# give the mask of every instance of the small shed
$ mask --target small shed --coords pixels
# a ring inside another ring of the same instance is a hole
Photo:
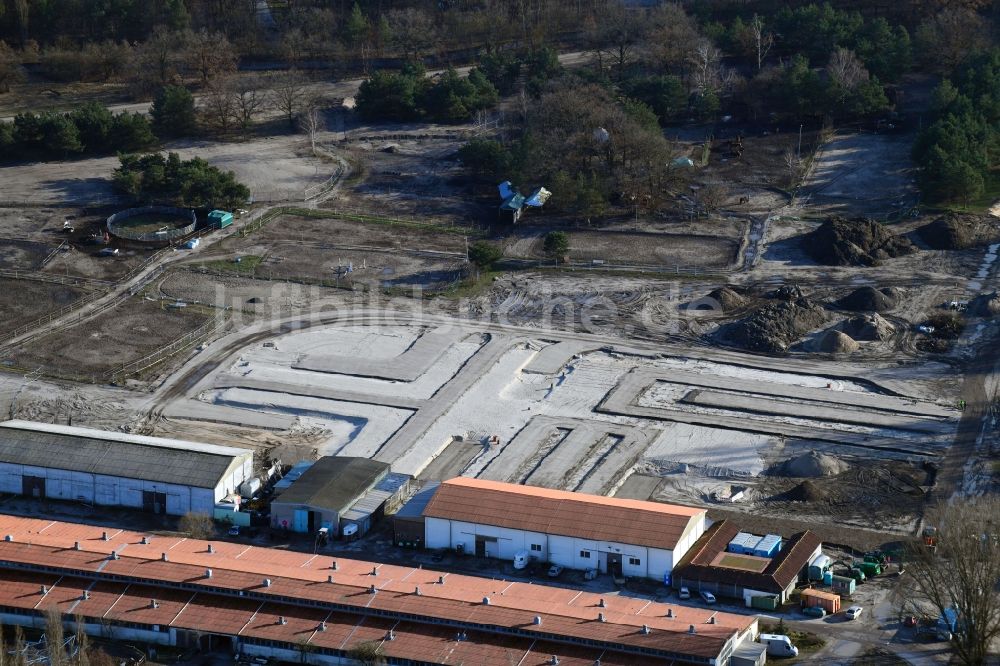
[[[394,543],[399,547],[422,548],[424,544],[425,528],[424,509],[430,501],[440,484],[439,482],[428,482],[407,501],[393,516],[393,523]]]
[[[210,227],[221,229],[230,226],[233,222],[233,214],[230,212],[216,209],[211,211],[208,215],[208,222]]]
[[[839,595],[812,589],[804,589],[800,596],[801,604],[803,608],[819,606],[825,609],[828,614],[833,614],[839,612],[841,608],[841,599]]]
[[[341,533],[346,534],[353,531],[353,538],[358,538],[364,535],[371,529],[373,522],[377,520],[387,512],[394,510],[401,502],[401,498],[405,496],[412,478],[411,476],[397,473],[389,473],[345,511],[341,514],[340,521]],[[357,527],[353,530],[345,531],[348,526],[353,524]]]

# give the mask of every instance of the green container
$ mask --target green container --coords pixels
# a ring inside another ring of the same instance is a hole
[[[778,608],[778,596],[772,596],[754,596],[750,598],[751,608],[774,611]]]
[[[866,561],[857,565],[864,574],[869,578],[882,574],[881,566],[876,562],[870,562]]]
[[[856,567],[851,567],[849,575],[857,582],[860,583],[864,582],[866,579],[866,575],[860,568]]]

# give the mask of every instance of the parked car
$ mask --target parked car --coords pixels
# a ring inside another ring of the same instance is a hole
[[[856,620],[862,615],[863,609],[861,606],[851,606],[845,611],[845,615],[848,620]]]
[[[683,600],[690,599],[691,595],[690,590],[686,587],[681,587],[679,590],[679,598]]]
[[[813,617],[823,618],[826,614],[826,610],[820,606],[812,606],[810,607],[806,607],[801,610],[802,614]]]
[[[563,565],[553,564],[548,571],[548,576],[552,578],[557,578],[563,573],[564,569]]]
[[[949,641],[953,638],[951,632],[947,630],[934,625],[928,626],[921,626],[917,628],[916,635],[916,639],[926,642],[938,642]]]
[[[701,591],[700,595],[704,602],[708,604],[716,604],[716,597],[712,593],[705,591]]]
[[[229,528],[228,532],[228,536],[233,537],[240,537],[240,529],[238,525],[234,525]]]

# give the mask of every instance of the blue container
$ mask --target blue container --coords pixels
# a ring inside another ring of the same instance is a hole
[[[763,537],[754,548],[752,554],[756,556],[769,558],[774,556],[780,549],[782,538],[778,535],[770,534]]]

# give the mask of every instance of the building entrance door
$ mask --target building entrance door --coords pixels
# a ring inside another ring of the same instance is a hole
[[[498,541],[497,537],[489,537],[476,535],[475,540],[475,553],[477,557],[498,557]]]
[[[610,553],[607,556],[607,570],[608,574],[615,578],[622,578],[622,554]]]
[[[45,477],[29,476],[26,475],[22,477],[22,493],[26,496],[38,499],[45,498]]]
[[[143,491],[143,510],[155,514],[166,514],[166,493],[151,491]]]

